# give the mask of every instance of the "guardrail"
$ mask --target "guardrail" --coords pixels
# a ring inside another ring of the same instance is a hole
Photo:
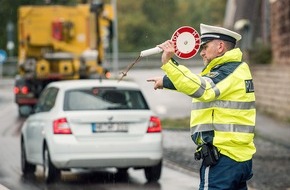
[[[147,68],[159,68],[161,65],[161,54],[156,54],[158,55],[154,55],[146,57],[142,57],[139,61],[139,62],[134,65],[134,68],[140,68],[138,69]],[[136,60],[140,53],[132,52],[130,53],[119,53],[118,56],[117,65],[119,70],[121,70],[125,69],[128,65],[133,63]],[[8,57],[6,61],[3,64],[3,76],[15,76],[17,73],[17,57]],[[176,58],[177,62],[178,62],[189,67],[193,67],[197,66],[199,67],[203,65],[202,61],[199,56],[195,56],[194,58],[187,60],[182,60],[178,58]],[[103,64],[104,67],[110,69],[108,70],[113,70],[114,59],[113,58],[112,54],[107,54]]]
[[[6,61],[3,63],[2,74],[4,76],[15,76],[17,72],[17,57],[8,57]]]
[[[142,57],[139,61],[139,62],[134,65],[135,68],[159,68],[161,65],[161,54],[158,54],[146,57]],[[132,52],[133,53],[119,53],[118,58],[118,69],[122,69],[126,68],[129,64],[133,63],[138,57],[140,53],[136,53]],[[203,62],[199,55],[194,57],[194,58],[186,60],[178,59],[180,58],[175,58],[177,62],[178,62],[189,67],[193,67],[197,66],[199,67],[203,66]],[[114,62],[112,55],[108,54],[104,66],[110,69],[112,69],[113,65],[113,60]]]

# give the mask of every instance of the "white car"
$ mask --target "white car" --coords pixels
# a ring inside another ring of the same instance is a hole
[[[36,165],[43,165],[45,182],[52,182],[60,177],[61,171],[74,168],[116,168],[121,171],[127,171],[128,168],[144,169],[147,181],[158,181],[161,175],[163,154],[162,149],[162,131],[160,119],[150,110],[138,85],[133,82],[123,81],[119,82],[115,80],[101,80],[92,79],[88,80],[77,80],[53,82],[48,85],[43,91],[35,108],[35,113],[29,116],[23,125],[21,133],[21,163],[23,175],[32,174],[36,171]]]

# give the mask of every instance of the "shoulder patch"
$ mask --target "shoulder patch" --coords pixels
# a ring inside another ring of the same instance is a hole
[[[210,70],[212,70],[217,69],[223,65],[217,65],[215,66]]]
[[[250,93],[254,92],[254,88],[253,81],[252,79],[248,80],[245,80],[246,93]]]
[[[220,73],[218,72],[211,72],[205,75],[210,78],[214,78],[218,76]]]

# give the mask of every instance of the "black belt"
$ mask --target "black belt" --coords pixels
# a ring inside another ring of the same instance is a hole
[[[203,163],[206,167],[207,166],[215,165],[218,161],[220,157],[220,153],[216,147],[210,143],[206,143],[198,146],[194,155],[196,160],[197,160],[203,159]]]

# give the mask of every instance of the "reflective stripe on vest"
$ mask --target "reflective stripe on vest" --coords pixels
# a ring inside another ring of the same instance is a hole
[[[220,94],[220,90],[218,89],[216,85],[211,78],[207,77],[202,77],[205,78],[210,84],[212,89],[214,90],[215,94],[215,98],[218,98]]]
[[[250,133],[254,133],[255,126],[240,125],[234,124],[198,124],[200,125],[193,126],[190,128],[191,134],[193,134],[197,132],[209,131],[216,130],[214,131],[232,132],[237,132]]]
[[[200,84],[201,82],[199,89],[194,93],[191,95],[189,95],[193,98],[200,98],[204,93],[206,89],[206,82],[207,80],[210,84],[212,89],[214,90],[215,94],[215,98],[216,98],[220,95],[220,91],[219,90],[211,79],[207,77],[202,77],[198,76],[199,80],[200,78]]]
[[[195,110],[204,109],[214,107],[224,108],[235,109],[254,109],[255,107],[255,101],[247,102],[241,102],[231,101],[217,100],[213,102],[193,102],[192,105],[192,109]]]
[[[201,78],[203,77],[198,76],[199,80],[200,78],[200,83],[201,83],[198,89],[198,90],[195,91],[191,96],[191,97],[196,98],[198,98],[202,96],[203,95],[206,88],[206,83],[205,79]]]

